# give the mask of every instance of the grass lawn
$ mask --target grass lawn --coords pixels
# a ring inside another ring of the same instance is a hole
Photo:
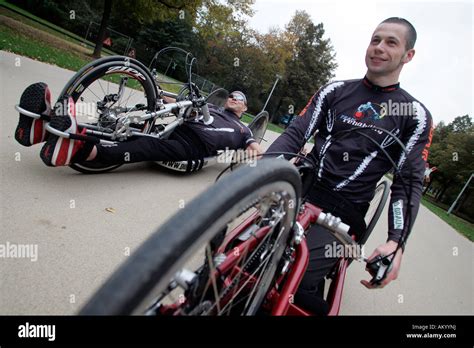
[[[89,61],[73,53],[58,49],[59,48],[52,47],[47,43],[38,40],[34,40],[30,37],[4,26],[0,26],[0,50],[4,50],[32,58],[36,60],[52,64],[71,70],[76,71],[89,62]]]
[[[442,209],[429,201],[423,197],[422,200],[423,205],[439,217],[446,222],[460,233],[467,237],[469,240],[474,241],[474,225],[465,220],[458,217],[452,214],[448,215],[446,210]]]
[[[267,130],[268,130],[276,132],[280,134],[284,132],[284,129],[274,124],[269,122],[267,126]],[[253,120],[253,116],[247,113],[246,113],[242,115],[241,121],[247,124],[251,122]]]
[[[32,14],[21,8],[7,2],[0,0],[1,5],[0,10],[0,14],[11,18],[39,30],[50,34],[69,42],[77,45],[78,44],[82,45],[86,44],[90,49],[94,49],[94,43],[88,41],[84,41],[84,38],[54,24]],[[103,47],[103,52],[108,55],[118,54]]]
[[[92,49],[83,47],[79,44],[82,39],[76,35],[74,39],[70,37],[75,35],[40,18],[35,17],[31,14],[10,4],[6,7],[12,7],[24,14],[26,17],[11,11],[3,7],[0,7],[0,40],[0,50],[4,50],[34,59],[43,62],[55,65],[73,71],[77,71],[94,59],[90,55]],[[158,79],[165,82],[160,83],[161,87],[170,92],[177,93],[180,91],[182,85],[176,83],[180,81],[177,81],[159,74]],[[267,129],[281,134],[285,130],[281,127],[269,122]],[[249,114],[244,114],[242,121],[248,124],[254,117]],[[104,79],[117,83],[119,82],[118,76],[109,76]],[[129,83],[129,87],[136,88],[140,88],[137,82],[134,86]],[[31,21],[29,18],[35,18]]]
[[[0,26],[0,50],[8,51],[40,61],[58,66],[73,71],[77,71],[93,59],[90,57],[85,57],[80,54],[76,54],[75,51],[51,46],[49,42],[37,38],[33,38],[28,32],[16,31],[6,26]],[[163,87],[170,91],[177,93],[180,89],[180,85],[170,84],[162,84]],[[111,76],[104,79],[117,83],[120,81],[117,76]],[[138,88],[139,84],[135,81],[131,81],[128,86],[132,88]]]

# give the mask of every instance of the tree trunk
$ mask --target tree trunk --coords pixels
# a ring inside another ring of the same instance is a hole
[[[444,194],[448,186],[449,185],[444,185],[437,195],[435,199],[437,202],[440,201],[440,200]]]
[[[440,202],[445,192],[451,184],[452,180],[447,180],[447,182],[443,182],[441,190],[438,193],[435,198],[435,201]]]
[[[105,39],[106,31],[109,20],[110,15],[112,6],[112,0],[105,0],[104,5],[104,9],[100,26],[99,31],[97,38],[96,45],[94,49],[93,56],[95,58],[100,58],[101,56],[101,51],[103,46],[103,42]]]
[[[454,214],[457,214],[462,206],[467,200],[467,199],[470,195],[471,191],[468,190],[468,192],[464,193],[457,205],[455,209],[454,210]]]
[[[433,181],[431,179],[430,181],[426,187],[425,188],[423,192],[423,195],[425,195],[428,191],[430,187],[431,186]]]
[[[276,106],[274,109],[271,120],[272,123],[278,124],[280,123],[279,121],[280,117],[277,116],[279,110],[281,106],[284,98],[279,96],[278,102]]]

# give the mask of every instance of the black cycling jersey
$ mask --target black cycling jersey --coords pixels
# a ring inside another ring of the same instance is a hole
[[[209,110],[211,115],[214,118],[212,123],[208,125],[204,125],[202,117],[194,122],[186,122],[186,125],[195,132],[204,144],[210,155],[215,154],[219,150],[225,150],[226,148],[234,150],[239,149],[246,149],[251,143],[256,142],[250,129],[239,121],[238,117],[231,111],[213,105],[209,105]]]
[[[383,175],[393,168],[378,146],[360,134],[354,133],[338,141],[334,141],[335,133],[352,128],[373,128],[363,132],[372,138],[386,150],[402,170],[403,177],[407,187],[409,182],[407,161],[412,165],[412,191],[411,202],[408,202],[399,177],[395,176],[391,189],[389,216],[389,240],[398,241],[403,231],[411,227],[418,211],[422,190],[424,170],[432,135],[432,119],[430,113],[422,104],[401,88],[398,84],[385,87],[376,86],[366,78],[328,83],[322,87],[310,100],[308,104],[292,124],[269,148],[267,152],[298,152],[313,135],[316,142],[311,153],[321,160],[317,177],[324,184],[355,204],[365,204],[373,198],[376,185]],[[405,144],[408,155],[404,154],[394,140],[384,132],[374,129],[373,126],[382,128],[395,134]],[[411,222],[410,226],[403,220],[407,207],[411,210]]]
[[[177,127],[167,139],[159,139],[152,137],[138,137],[129,141],[111,144],[97,144],[97,155],[94,161],[104,164],[111,164],[132,163],[144,161],[171,161],[196,160],[204,157],[216,155],[218,150],[233,149],[231,150],[244,149],[254,141],[251,130],[240,122],[236,115],[230,111],[210,105],[209,109],[214,121],[206,126],[201,120],[188,121]],[[75,161],[79,162],[85,160],[82,158]]]

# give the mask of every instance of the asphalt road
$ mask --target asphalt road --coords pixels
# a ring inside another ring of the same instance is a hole
[[[212,184],[224,165],[219,164],[192,175],[180,175],[165,171],[150,163],[130,164],[108,174],[91,176],[83,175],[68,168],[47,168],[39,158],[40,146],[23,147],[15,141],[13,136],[18,116],[13,107],[19,100],[21,93],[29,84],[40,81],[47,82],[55,98],[73,72],[1,51],[0,56],[0,104],[2,112],[0,119],[1,144],[0,148],[1,174],[0,245],[14,244],[37,245],[37,261],[27,258],[0,258],[0,314],[73,314],[122,261],[161,224],[181,207]],[[361,263],[353,263],[348,270],[341,314],[473,314],[473,244],[422,206],[407,248],[399,279],[382,290],[366,290],[358,281],[369,277]],[[379,243],[384,241],[386,234],[386,215],[383,215],[367,246],[367,255]],[[267,145],[277,137],[275,133],[267,132]]]

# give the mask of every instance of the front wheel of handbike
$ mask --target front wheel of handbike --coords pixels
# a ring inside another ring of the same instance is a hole
[[[93,61],[77,72],[64,87],[60,97],[71,96],[76,104],[76,118],[79,123],[90,125],[100,132],[111,133],[115,130],[116,120],[122,116],[127,115],[131,120],[147,111],[155,111],[156,99],[156,88],[153,79],[145,66],[138,61],[128,57],[112,56]],[[70,164],[71,168],[84,173],[100,173],[109,171],[121,166],[91,162]],[[149,133],[153,125],[149,121],[134,124],[135,131]],[[112,140],[104,136],[104,140]]]
[[[187,205],[151,235],[106,282],[80,311],[81,315],[113,315],[136,314],[159,315],[249,315],[264,314],[269,294],[281,272],[283,256],[290,242],[299,204],[301,185],[298,173],[294,167],[285,160],[262,160],[254,167],[243,167],[222,179]]]

